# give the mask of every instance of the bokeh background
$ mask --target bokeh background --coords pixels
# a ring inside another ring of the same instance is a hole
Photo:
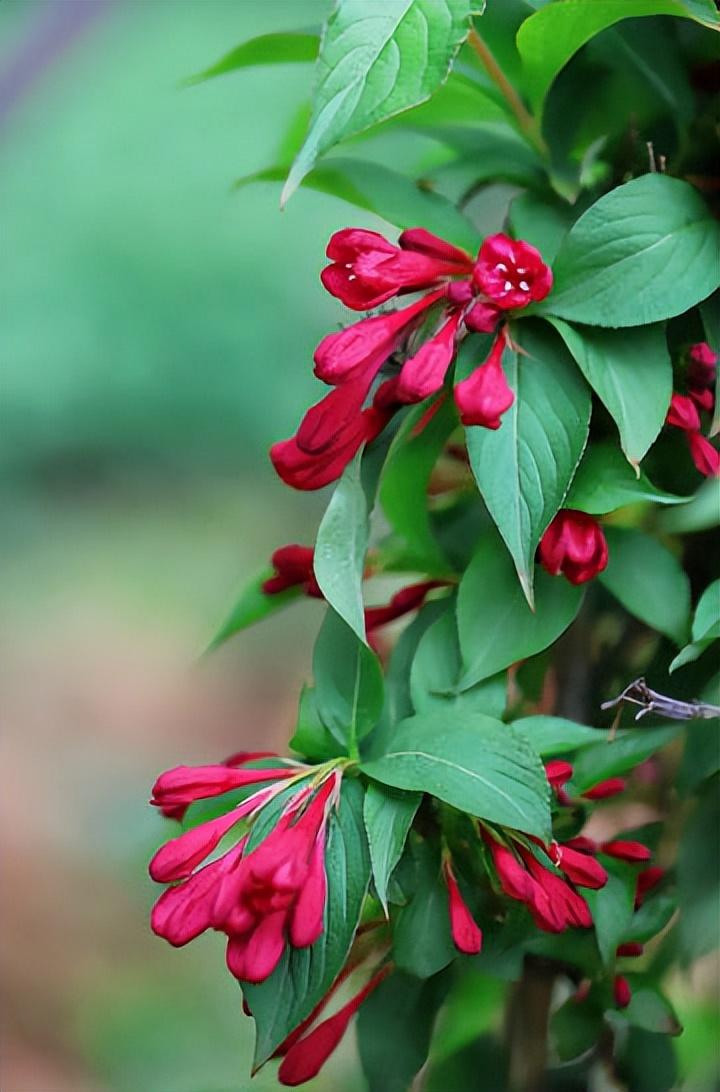
[[[313,0],[3,0],[0,10],[0,186],[2,277],[0,334],[2,443],[0,495],[4,526],[0,544],[3,759],[0,829],[3,842],[2,979],[5,996],[0,1088],[5,1092],[235,1092],[247,1088],[252,1034],[214,936],[177,953],[150,935],[146,920],[154,894],[145,863],[167,831],[146,802],[157,771],[181,762],[210,762],[242,747],[282,747],[292,726],[299,681],[307,674],[319,607],[305,603],[249,632],[206,661],[198,658],[243,582],[282,541],[311,541],[323,498],[293,495],[275,479],[266,454],[270,442],[289,434],[317,388],[311,369],[312,348],[340,315],[317,281],[327,236],[348,221],[374,226],[373,219],[331,198],[302,190],[280,214],[276,184],[231,191],[233,179],[274,163],[288,126],[309,93],[308,66],[250,70],[189,88],[181,82],[242,40],[267,31],[318,26],[329,5]],[[707,969],[678,982],[675,998],[688,1031],[678,1044],[684,1072],[701,1073],[712,1060],[717,1027]],[[310,1088],[358,1090],[349,1042]],[[467,1015],[483,1028],[496,1017],[487,1003]],[[252,1082],[259,1092],[277,1086],[270,1072]]]

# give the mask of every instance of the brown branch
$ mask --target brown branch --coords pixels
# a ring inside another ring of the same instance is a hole
[[[663,695],[648,687],[643,677],[632,682],[614,699],[602,703],[601,709],[606,710],[626,703],[640,707],[635,717],[636,721],[648,714],[653,713],[674,720],[685,720],[708,719],[720,717],[720,706],[698,701],[686,702]]]
[[[468,42],[480,60],[484,68],[503,96],[516,119],[520,128],[541,155],[547,156],[548,152],[547,146],[539,130],[536,120],[528,110],[518,93],[507,78],[487,45],[482,39],[474,27],[469,32]]]

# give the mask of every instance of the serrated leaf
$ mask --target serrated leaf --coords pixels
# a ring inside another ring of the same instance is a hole
[[[273,570],[268,568],[246,585],[238,598],[229,615],[208,646],[207,652],[214,651],[235,634],[277,612],[290,603],[302,597],[302,590],[298,587],[289,588],[272,595],[267,595],[262,589],[263,583],[273,575]]]
[[[533,313],[552,315],[575,322],[604,327],[632,327],[656,322],[681,314],[710,295],[720,284],[720,263],[716,262],[720,239],[720,225],[711,218],[707,206],[697,191],[684,181],[660,174],[646,174],[607,192],[579,218],[567,234],[553,264],[554,288],[545,300],[533,306]]]
[[[380,489],[380,503],[391,527],[400,537],[407,549],[407,565],[430,574],[447,572],[449,564],[432,532],[428,508],[428,485],[432,471],[456,422],[456,416],[451,399],[446,399],[419,435],[409,435],[391,449],[383,474]]]
[[[358,637],[335,611],[329,608],[317,638],[313,655],[313,670],[317,711],[322,722],[337,740],[346,746],[350,755],[356,753],[358,741],[370,732],[379,719],[383,704],[383,677],[381,668],[376,656]]]
[[[409,718],[397,725],[388,752],[379,758],[364,764],[360,769],[369,776],[393,787],[414,791],[424,791],[469,814],[547,839],[549,835],[549,790],[542,763],[522,734],[494,719],[480,714],[462,712],[450,718],[442,714],[424,714]]]
[[[281,205],[286,202],[321,155],[339,141],[427,100],[447,77],[452,61],[469,31],[470,14],[474,6],[469,0],[384,0],[384,4],[370,6],[363,0],[339,0],[324,29],[317,65],[312,117],[305,141],[293,164],[283,190]]]
[[[271,976],[259,985],[243,984],[243,990],[256,1023],[255,1069],[264,1064],[278,1046],[310,1013],[331,986],[344,964],[355,934],[370,876],[370,863],[362,817],[363,794],[359,781],[344,779],[339,809],[329,819],[325,862],[328,891],[323,934],[311,947],[300,949],[287,946],[280,963]]]
[[[503,416],[500,428],[496,430],[479,427],[466,427],[467,448],[473,473],[486,505],[511,554],[522,586],[529,603],[533,605],[535,553],[541,536],[562,504],[587,441],[591,408],[590,392],[557,337],[541,326],[524,324],[513,333],[518,342],[517,352],[507,347],[502,358],[508,384],[515,393],[515,402]]]
[[[572,2],[549,4],[524,21],[517,35],[517,46],[523,61],[524,83],[536,112],[540,113],[546,94],[557,75],[578,49],[598,33],[625,18],[664,15],[690,18],[717,29],[718,15],[710,0],[572,0]]]
[[[591,445],[586,451],[575,476],[565,502],[565,507],[596,515],[605,514],[623,506],[643,502],[650,502],[663,505],[674,505],[688,503],[692,498],[675,495],[658,488],[642,473],[636,474],[616,446],[611,441]]]
[[[459,637],[465,671],[459,685],[465,688],[543,650],[553,643],[575,619],[583,598],[583,589],[539,570],[535,582],[535,611],[531,610],[518,583],[511,559],[495,534],[486,534],[480,541],[473,557],[460,583],[457,608]]]
[[[319,586],[327,601],[363,642],[366,638],[362,586],[369,531],[367,501],[361,480],[360,468],[361,454],[357,455],[346,468],[334,491],[318,530],[314,555],[314,571]]]
[[[608,567],[597,577],[628,611],[643,622],[667,636],[680,646],[687,640],[689,626],[690,590],[689,579],[675,556],[654,538],[634,529],[605,527],[609,553]]]
[[[479,248],[479,237],[477,231],[458,209],[445,197],[422,189],[408,176],[380,164],[345,157],[332,159],[317,167],[303,179],[304,186],[339,198],[379,216],[401,229],[421,225],[455,244],[474,252]],[[274,166],[239,179],[233,188],[238,189],[254,182],[283,180],[287,168],[280,166]]]
[[[560,334],[588,382],[605,406],[617,425],[624,454],[630,463],[637,466],[659,434],[665,420],[672,392],[672,366],[666,343],[664,329],[659,325],[619,331],[604,330],[590,327],[578,327],[550,318],[552,323]]]
[[[230,51],[208,68],[188,78],[185,82],[190,85],[200,83],[219,76],[248,67],[311,62],[316,58],[319,44],[319,35],[302,32],[279,32],[262,35],[247,41]]]
[[[422,797],[420,793],[405,792],[375,783],[370,783],[367,788],[364,804],[364,820],[370,852],[374,885],[379,899],[387,915],[387,891],[390,877],[402,854],[409,830]]]

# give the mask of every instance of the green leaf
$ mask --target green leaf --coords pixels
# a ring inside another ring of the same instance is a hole
[[[376,656],[332,609],[328,609],[325,620],[318,635],[313,656],[313,668],[317,708],[321,721],[338,741],[347,746],[350,756],[356,753],[357,743],[373,728],[380,716],[383,704],[383,677],[381,668]]]
[[[671,1004],[658,987],[647,984],[645,980],[639,976],[630,975],[629,982],[632,992],[630,1004],[622,1012],[622,1018],[630,1024],[648,1031],[675,1036],[680,1035],[683,1029]]]
[[[196,84],[227,73],[248,67],[311,62],[315,60],[318,51],[319,35],[300,32],[280,32],[262,35],[243,43],[223,56],[220,60],[203,71],[188,78],[187,85]]]
[[[523,23],[517,35],[517,47],[523,61],[524,83],[535,111],[540,113],[546,95],[552,83],[560,71],[580,47],[601,31],[623,19],[641,16],[671,15],[694,19],[704,25],[718,28],[718,15],[710,0],[573,0],[569,2],[547,5]]]
[[[576,474],[565,502],[565,507],[596,515],[605,514],[623,506],[643,502],[651,502],[663,505],[674,505],[686,503],[692,498],[678,496],[658,488],[642,473],[635,474],[628,462],[613,443],[608,441],[592,445],[587,449]]]
[[[268,568],[255,578],[244,588],[228,616],[208,646],[207,652],[215,650],[236,633],[277,612],[288,604],[302,597],[302,589],[298,587],[289,588],[272,595],[267,595],[262,589],[263,583],[273,575],[273,570]]]
[[[576,1058],[595,1047],[599,1040],[603,1029],[603,1013],[596,1006],[586,1001],[579,1004],[572,996],[551,1015],[550,1028],[559,1059],[563,1062]]]
[[[513,722],[514,727],[521,731],[541,757],[549,758],[585,747],[594,745],[607,739],[607,733],[601,730],[576,723],[563,718],[543,715],[536,715],[518,719]]]
[[[720,239],[720,225],[712,219],[700,194],[686,182],[660,174],[647,174],[608,191],[577,220],[564,240],[553,266],[554,286],[548,298],[533,307],[533,312],[557,316],[568,320],[606,327],[626,327],[648,324],[683,313],[712,293],[720,282],[720,263],[716,262]]]
[[[397,788],[426,792],[469,814],[547,839],[549,832],[549,788],[542,764],[524,736],[516,730],[482,714],[462,712],[449,717],[439,713],[417,715],[400,722],[392,737],[391,748],[384,756],[364,764],[361,768],[368,776]]]
[[[328,890],[323,934],[311,947],[300,949],[287,946],[280,963],[271,976],[259,985],[243,984],[243,990],[256,1022],[255,1069],[263,1064],[287,1036],[305,1019],[328,990],[344,965],[354,937],[370,876],[370,864],[362,817],[362,790],[358,780],[344,779],[342,786],[342,795],[338,810],[332,813],[329,821],[325,861]]]
[[[707,479],[701,485],[687,504],[662,513],[658,520],[659,530],[673,534],[708,530],[720,526],[720,505],[718,495],[717,479]]]
[[[319,527],[315,546],[314,569],[317,582],[327,601],[362,641],[365,641],[365,625],[362,586],[369,531],[367,502],[360,475],[360,452],[347,467],[336,487]]]
[[[458,953],[451,938],[447,888],[441,877],[439,855],[435,848],[416,839],[412,844],[412,855],[414,860],[416,880],[414,893],[408,904],[399,911],[393,923],[393,959],[400,970],[423,980],[435,975],[455,959]]]
[[[520,660],[528,658],[551,645],[569,626],[577,614],[583,598],[583,589],[572,585],[564,579],[550,576],[542,570],[537,573],[535,585],[535,611],[531,610],[517,581],[512,563],[495,534],[487,534],[481,540],[460,584],[458,598],[458,629],[465,671],[461,684],[465,689]]]
[[[587,901],[592,913],[598,948],[604,964],[610,967],[614,965],[616,948],[622,943],[633,916],[637,869],[627,863],[603,857],[603,864],[608,873],[607,883],[598,890],[583,889],[583,898]]]
[[[671,672],[684,665],[695,660],[716,640],[720,638],[720,580],[716,580],[705,589],[698,603],[693,620],[691,633],[693,640],[681,650],[671,663],[669,670]]]
[[[677,905],[674,899],[664,895],[658,895],[646,899],[638,910],[634,913],[630,924],[623,937],[623,942],[638,942],[643,943],[653,938],[665,928],[677,910]]]
[[[331,159],[313,170],[303,181],[304,186],[339,198],[379,216],[401,229],[421,225],[446,239],[473,252],[478,249],[479,239],[477,231],[458,209],[445,197],[422,189],[408,176],[376,163],[343,157]],[[286,175],[284,166],[273,166],[239,179],[234,188],[239,189],[252,182],[279,181]]]
[[[286,202],[321,155],[339,141],[362,131],[428,99],[448,76],[453,59],[467,35],[473,4],[468,0],[388,0],[382,5],[369,8],[365,0],[339,0],[325,27],[317,63],[312,116],[305,141],[293,164],[283,190],[281,206]]]
[[[618,735],[613,740],[609,737],[583,750],[574,761],[573,768],[572,788],[580,794],[603,780],[625,774],[644,761],[677,737],[682,731],[681,725],[670,725],[654,729],[649,729],[638,726]]]
[[[289,742],[289,747],[295,752],[312,761],[321,762],[338,755],[338,741],[330,734],[320,718],[317,708],[315,692],[311,687],[303,686],[299,700],[297,721],[295,731]]]
[[[387,890],[390,877],[402,854],[409,830],[422,797],[420,793],[409,793],[372,783],[367,788],[364,804],[364,821],[369,845],[374,885],[379,899],[387,915]]]
[[[401,538],[407,550],[407,564],[429,574],[447,572],[449,564],[431,530],[427,491],[431,473],[457,421],[452,399],[445,399],[444,403],[419,435],[408,435],[392,449],[384,470],[380,490],[380,503],[391,527]]]
[[[547,175],[544,164],[538,154],[505,120],[477,122],[471,127],[460,125],[435,125],[427,134],[454,149],[459,155],[458,161],[472,166],[475,183],[486,181],[509,181],[523,186],[542,188],[547,187]]]
[[[680,949],[685,962],[689,963],[718,948],[718,911],[720,907],[720,796],[716,777],[703,787],[694,812],[685,826],[678,850],[677,859],[678,892],[680,915],[679,921]]]
[[[415,712],[443,712],[448,716],[463,712],[476,712],[499,718],[503,715],[507,702],[507,679],[504,671],[468,689],[461,690],[459,684],[462,673],[462,666],[454,604],[449,602],[447,611],[429,627],[419,642],[410,670],[410,691]]]
[[[516,352],[506,348],[503,357],[503,365],[509,385],[515,393],[515,400],[496,431],[478,426],[466,428],[467,447],[472,469],[485,503],[513,558],[523,590],[531,606],[533,602],[534,557],[541,536],[562,504],[587,441],[591,408],[590,392],[556,336],[541,326],[524,325],[513,334],[519,344]]]
[[[688,635],[690,604],[690,587],[688,578],[677,559],[656,539],[637,530],[606,526],[605,531],[609,552],[608,567],[598,576],[601,582],[630,613],[646,624],[662,633],[679,645],[684,643]]]
[[[665,420],[672,392],[672,367],[662,326],[652,326],[620,331],[601,330],[589,327],[573,327],[564,322],[551,319],[586,378],[617,424],[623,451],[630,464],[637,466],[656,438]]]
[[[528,192],[517,195],[511,203],[509,213],[509,226],[512,234],[515,238],[527,241],[538,249],[547,263],[552,262],[574,219],[572,207],[565,202]]]
[[[369,1092],[407,1092],[415,1076],[426,1062],[437,1012],[447,993],[449,982],[448,975],[437,975],[425,981],[397,970],[380,985],[360,1008],[357,1024],[358,1045],[363,1071],[368,1082]]]

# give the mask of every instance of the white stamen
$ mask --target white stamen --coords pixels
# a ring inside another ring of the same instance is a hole
[[[353,268],[353,264],[350,262],[344,264],[346,269],[351,269]]]
[[[521,276],[525,274],[527,272],[526,268],[522,267],[517,267],[516,270],[517,274]]]
[[[529,291],[529,284],[524,280],[519,282],[519,286],[521,290],[525,291]]]
[[[512,282],[508,281],[507,280],[504,284],[504,289],[507,293],[507,291],[511,291],[513,287]]]
[[[504,263],[498,263],[496,266],[497,271],[505,273],[507,272],[507,265]]]
[[[348,281],[353,281],[357,278],[355,274],[350,274],[348,277]]]

